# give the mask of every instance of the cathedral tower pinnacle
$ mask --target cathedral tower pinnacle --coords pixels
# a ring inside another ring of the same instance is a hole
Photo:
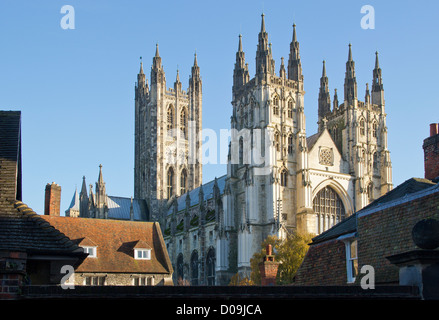
[[[290,49],[288,65],[288,79],[289,79],[297,81],[303,81],[302,69],[300,57],[299,43],[297,40],[296,30],[296,26],[297,25],[293,24],[293,34],[292,41],[290,44]]]
[[[318,104],[318,115],[319,133],[323,128],[323,124],[322,119],[329,113],[330,113],[331,106],[331,102],[328,83],[329,83],[326,73],[325,61],[323,61],[323,63],[322,76],[320,80],[320,84]]]
[[[344,93],[345,101],[350,105],[354,105],[354,101],[357,100],[357,85],[355,73],[355,62],[353,61],[352,54],[351,44],[349,44],[349,47],[348,60],[346,63],[346,71],[345,76]]]

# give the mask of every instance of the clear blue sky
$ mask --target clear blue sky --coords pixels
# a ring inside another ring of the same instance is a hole
[[[385,91],[389,147],[393,164],[393,181],[396,186],[409,178],[424,176],[422,142],[429,134],[429,123],[439,122],[439,64],[437,35],[439,31],[437,20],[439,5],[437,1],[242,1],[92,1],[88,0],[26,1],[17,0],[0,2],[0,110],[22,110],[23,192],[23,201],[41,215],[44,211],[44,187],[53,181],[62,186],[61,213],[67,209],[76,187],[80,188],[84,174],[88,184],[95,184],[101,163],[108,194],[129,197],[133,195],[134,139],[134,86],[139,68],[139,56],[143,57],[145,71],[148,76],[157,41],[165,70],[168,86],[172,88],[178,66],[183,87],[187,89],[190,70],[196,50],[203,81],[203,127],[217,131],[230,128],[232,76],[239,34],[243,34],[243,45],[252,78],[254,74],[255,53],[262,12],[265,12],[266,25],[278,71],[282,55],[287,60],[292,33],[292,24],[296,22],[305,84],[305,109],[308,136],[317,131],[317,97],[323,61],[325,59],[331,93],[336,87],[342,97],[345,66],[350,41],[356,66],[359,97],[363,101],[366,82],[371,82],[375,51],[379,51]],[[60,27],[62,5],[72,5],[75,10],[75,30],[65,30]],[[372,5],[375,10],[375,29],[362,29],[360,23],[364,15],[360,12],[362,5]],[[226,173],[226,165],[208,164],[203,169],[204,183]]]

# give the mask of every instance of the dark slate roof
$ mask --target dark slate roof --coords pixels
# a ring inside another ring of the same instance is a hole
[[[373,210],[380,210],[383,204],[391,203],[393,201],[403,199],[408,196],[435,186],[437,185],[430,180],[418,178],[412,178],[407,180],[395,188],[352,215],[338,223],[338,224],[317,236],[313,239],[312,244],[323,242],[327,240],[334,239],[345,234],[356,232],[357,226],[356,224],[357,216],[362,214],[363,212]]]
[[[306,139],[308,150],[311,150],[314,145],[317,141],[320,136],[321,133],[317,132],[319,133],[317,133],[306,138]]]
[[[368,209],[368,210],[379,206],[383,204],[394,200],[401,199],[410,194],[412,194],[433,186],[437,183],[432,182],[431,180],[418,178],[412,178],[407,180],[381,197],[375,200],[371,203],[362,209],[361,211]]]
[[[125,197],[111,196],[107,196],[108,214],[108,219],[115,219],[130,220],[131,201],[132,201],[134,220],[145,221],[149,219],[149,213],[147,205],[145,200],[139,199],[133,199]]]
[[[36,254],[60,254],[84,256],[83,250],[79,247],[66,236],[43,219],[29,207],[20,201],[9,201],[9,207],[4,200],[3,204],[0,208],[0,250],[6,250],[19,251]]]
[[[206,183],[199,187],[189,191],[190,203],[191,207],[199,204],[199,194],[201,189],[203,190],[204,200],[208,200],[213,198],[213,194],[215,182],[216,180],[220,195],[224,193],[226,182],[227,175],[223,175],[215,180],[212,180]],[[178,212],[186,208],[186,198],[188,193],[182,195],[177,198],[177,212]],[[168,215],[172,214],[174,209],[172,205],[168,210]]]

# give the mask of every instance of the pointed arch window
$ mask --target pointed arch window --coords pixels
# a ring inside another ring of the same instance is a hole
[[[207,270],[207,284],[213,286],[211,285],[215,285],[215,267],[216,261],[215,254],[215,250],[214,248],[210,248],[207,254],[206,262]]]
[[[168,170],[167,175],[167,195],[168,199],[172,197],[173,193],[174,177],[174,171],[172,167],[171,166]]]
[[[279,103],[279,99],[278,96],[275,96],[273,99],[273,114],[278,116],[280,111]]]
[[[182,194],[186,193],[187,185],[187,173],[186,169],[183,169],[181,173],[180,182],[180,195],[184,195]]]
[[[198,252],[194,250],[191,256],[191,266],[190,264],[191,270],[191,285],[198,285],[199,271],[198,263],[199,265],[198,256]]]
[[[321,189],[313,199],[313,209],[316,215],[316,233],[319,234],[325,231],[333,226],[345,218],[345,209],[343,203],[341,199],[335,190],[329,186]]]
[[[181,110],[180,117],[180,135],[182,138],[187,139],[187,115],[186,110],[185,108]]]
[[[288,118],[291,118],[289,119],[293,118],[293,102],[290,98],[290,100],[288,100],[288,105],[287,114]]]
[[[172,136],[172,132],[173,128],[174,120],[173,106],[171,105],[170,105],[167,110],[167,134],[168,136]]]
[[[281,178],[280,176],[281,180],[280,178],[281,186],[283,187],[287,187],[288,181],[288,171],[285,169],[284,168],[281,172]]]
[[[372,135],[375,139],[377,136],[377,123],[374,121],[372,125]]]
[[[289,134],[288,139],[288,154],[291,155],[292,155],[294,151],[293,136],[292,134]]]
[[[362,117],[360,120],[360,135],[364,136],[365,134],[365,121]]]
[[[280,134],[277,132],[276,131],[274,138],[274,142],[276,150],[277,151],[279,152],[280,150]]]

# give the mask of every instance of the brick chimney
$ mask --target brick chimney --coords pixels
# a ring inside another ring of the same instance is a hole
[[[263,259],[263,260],[259,265],[260,272],[261,276],[261,285],[265,286],[270,285],[275,285],[276,283],[276,277],[279,265],[279,262],[276,262],[273,254],[272,253],[272,247],[269,243],[266,248],[266,254]]]
[[[430,126],[430,137],[426,138],[423,143],[424,155],[424,162],[425,178],[432,180],[439,177],[439,123],[431,123]]]
[[[52,183],[52,184],[47,183],[45,190],[45,209],[44,214],[47,215],[56,216],[60,216],[60,212],[61,192],[61,187],[53,182]]]

